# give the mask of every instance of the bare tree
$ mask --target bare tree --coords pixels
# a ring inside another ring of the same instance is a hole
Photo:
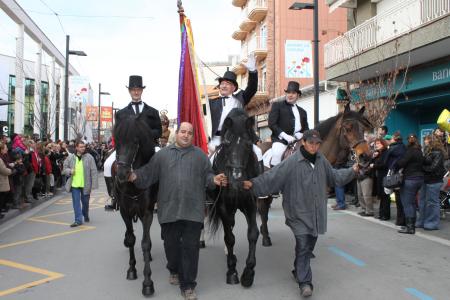
[[[356,71],[357,77],[356,83],[351,84],[347,83],[344,88],[347,93],[348,98],[340,103],[344,105],[349,102],[354,105],[357,110],[365,105],[366,116],[376,128],[383,125],[386,118],[392,110],[396,108],[396,101],[407,81],[407,77],[410,65],[412,41],[411,27],[408,32],[392,41],[394,46],[389,54],[383,53],[382,47],[376,45],[375,49],[377,56],[377,69],[375,72],[375,76],[370,79],[362,80],[361,78],[360,55],[355,47],[355,43],[350,39],[349,35],[343,35],[352,54],[353,59],[348,59],[346,62],[348,70],[352,69]],[[405,37],[406,35],[408,42],[406,53],[400,53],[400,39]],[[396,33],[395,24],[393,21],[394,31]]]

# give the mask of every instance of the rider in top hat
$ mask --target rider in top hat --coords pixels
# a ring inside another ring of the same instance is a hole
[[[244,108],[250,101],[257,91],[258,81],[258,73],[256,69],[256,61],[254,55],[249,55],[246,65],[245,65],[248,70],[248,82],[245,90],[238,90],[238,84],[236,80],[237,77],[235,73],[231,71],[226,71],[223,77],[218,77],[219,85],[219,98],[209,100],[210,105],[212,129],[211,134],[211,140],[208,146],[213,151],[216,147],[220,145],[221,139],[221,132],[222,126],[229,112],[234,108]],[[262,159],[262,154],[260,149],[255,144],[253,148],[260,162]],[[254,142],[258,140],[255,133]]]
[[[306,111],[296,104],[296,102],[301,95],[300,84],[294,81],[289,81],[287,88],[285,89],[286,97],[284,101],[274,102],[268,117],[268,125],[272,132],[272,156],[271,165],[275,166],[280,163],[283,154],[287,147],[287,145],[301,139],[304,131],[309,129]]]
[[[162,133],[161,121],[160,119],[158,110],[150,106],[143,102],[141,98],[143,91],[146,88],[143,85],[142,77],[137,75],[131,75],[129,78],[129,86],[127,86],[132,100],[126,107],[118,111],[115,116],[116,124],[117,124],[123,119],[131,115],[136,115],[143,114],[144,119],[147,124],[151,130],[152,136],[156,143],[160,137]],[[115,142],[120,143],[120,140]]]

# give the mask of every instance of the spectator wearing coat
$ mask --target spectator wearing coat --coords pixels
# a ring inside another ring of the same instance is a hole
[[[70,227],[76,227],[83,224],[83,217],[85,222],[90,222],[89,213],[89,204],[91,189],[98,189],[98,182],[97,167],[94,158],[88,153],[86,153],[86,144],[82,141],[78,141],[75,146],[76,151],[74,155],[69,156],[64,163],[63,173],[70,176],[66,183],[65,187],[67,192],[71,192],[75,219],[74,223],[71,224]]]
[[[389,148],[385,158],[385,164],[388,168],[388,170],[394,170],[394,164],[402,157],[403,157],[406,151],[406,146],[403,144],[402,139],[400,132],[395,132],[392,136],[390,142]],[[405,216],[403,206],[401,200],[401,196],[398,188],[395,192],[395,196],[396,210],[397,212],[395,225],[400,226],[405,226]]]
[[[5,211],[6,211],[6,203],[10,189],[9,175],[13,174],[12,173],[12,170],[5,164],[4,160],[0,158],[0,210],[1,208],[0,215],[0,219],[4,217],[5,216],[1,213]],[[8,151],[7,145],[0,142],[0,155],[6,155]]]
[[[384,138],[377,138],[375,141],[375,151],[373,156],[374,158],[373,162],[370,167],[375,170],[376,184],[376,193],[380,201],[379,212],[377,218],[384,221],[390,219],[390,195],[386,194],[384,190],[383,183],[383,178],[388,174],[388,168],[386,164],[386,158],[388,151],[387,147],[387,143]]]
[[[417,140],[417,137],[413,134],[408,135],[408,141],[407,150],[404,156],[394,164],[394,170],[403,169],[404,182],[400,189],[400,196],[404,210],[406,226],[397,232],[401,233],[410,234],[415,234],[416,210],[416,197],[418,192],[422,186],[424,181],[423,162],[423,156],[420,145]]]
[[[419,194],[419,214],[415,225],[419,228],[423,228],[426,230],[435,230],[439,229],[440,221],[440,203],[439,198],[440,190],[446,170],[444,167],[444,162],[446,155],[444,147],[439,139],[427,136],[425,140],[424,159],[423,167],[424,173],[424,183],[421,188]]]

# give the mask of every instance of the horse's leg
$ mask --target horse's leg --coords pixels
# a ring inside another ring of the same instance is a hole
[[[125,237],[124,242],[125,247],[129,248],[130,257],[129,260],[129,268],[127,271],[127,279],[129,280],[133,280],[137,279],[137,274],[135,266],[136,264],[134,249],[136,238],[133,232],[133,230],[132,217],[128,215],[124,208],[120,206],[120,212],[123,220],[124,220],[126,227]]]
[[[257,201],[257,205],[258,211],[260,215],[261,221],[260,232],[262,235],[262,245],[266,247],[272,246],[272,243],[269,235],[268,228],[268,218],[269,210],[271,206],[273,199],[271,195],[270,195],[266,198],[258,198]]]
[[[248,229],[247,233],[249,245],[249,251],[248,256],[246,262],[246,266],[242,274],[241,279],[241,285],[245,287],[249,287],[253,284],[255,272],[254,270],[256,263],[256,247],[257,241],[259,234],[256,219],[256,203],[251,199],[246,206],[244,212],[248,225]]]
[[[141,219],[143,228],[143,238],[141,243],[144,260],[144,272],[143,270],[144,278],[142,292],[143,296],[149,296],[153,295],[155,291],[154,288],[154,284],[151,278],[152,273],[150,264],[151,258],[151,251],[152,245],[150,235],[150,229],[153,219],[153,212],[149,210],[143,215],[145,216]]]
[[[226,277],[226,284],[238,284],[239,282],[238,273],[236,267],[237,259],[233,252],[235,241],[235,237],[232,231],[235,224],[234,216],[236,211],[231,212],[227,210],[223,203],[220,209],[220,217],[222,222],[224,233],[224,240],[227,250],[227,265],[228,269]]]

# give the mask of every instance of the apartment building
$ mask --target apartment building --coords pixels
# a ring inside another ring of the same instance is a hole
[[[283,95],[288,81],[293,80],[300,82],[302,88],[310,89],[313,84],[312,72],[308,74],[299,72],[294,75],[288,75],[286,69],[290,62],[285,61],[289,43],[296,42],[312,46],[313,32],[313,14],[311,10],[294,11],[288,8],[296,1],[292,0],[232,0],[232,4],[240,9],[240,17],[234,27],[232,38],[241,42],[241,48],[240,59],[232,69],[238,76],[239,85],[245,87],[247,79],[246,75],[247,71],[243,64],[250,53],[254,54],[257,60],[259,79],[258,90],[248,106],[249,114],[257,116],[258,126],[260,130],[267,127],[267,114],[270,109],[270,100],[275,99]],[[320,0],[319,5],[319,73],[320,81],[325,81],[325,73],[323,57],[323,45],[333,39],[347,31],[347,13],[346,9],[339,8],[330,13],[325,0]],[[331,96],[332,102],[321,94],[319,119],[323,120],[337,112],[337,107],[335,97]],[[310,101],[312,105],[306,104],[310,124],[314,125],[313,114],[312,97],[300,99],[299,104],[303,106],[302,101]],[[314,57],[309,57],[307,63],[309,63],[312,71],[312,64]],[[331,87],[333,85],[322,82],[321,86]],[[301,68],[299,61],[296,68]],[[300,56],[297,60],[301,61]]]
[[[375,108],[374,113],[379,113],[377,117],[389,127],[391,133],[399,129],[404,136],[414,132],[421,140],[436,127],[436,121],[441,111],[450,106],[450,18],[450,0],[327,0],[330,11],[339,8],[347,8],[351,17],[350,21],[353,25],[349,31],[326,44],[324,61],[328,80],[332,80],[347,83],[352,103],[363,103],[374,107],[387,105],[392,108],[385,118]]]

